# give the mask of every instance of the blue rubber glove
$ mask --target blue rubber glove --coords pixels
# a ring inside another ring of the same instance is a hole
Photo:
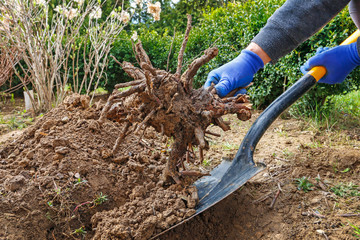
[[[360,59],[357,48],[357,42],[347,45],[339,46],[332,48],[318,48],[315,56],[311,57],[304,65],[300,67],[301,73],[305,74],[312,68],[316,66],[322,66],[326,68],[326,75],[317,82],[321,83],[334,84],[343,82],[348,74],[355,68],[360,64]]]
[[[252,80],[254,75],[259,69],[264,67],[264,64],[261,58],[255,53],[249,50],[243,50],[240,55],[228,63],[210,72],[204,85],[205,88],[211,87],[211,83],[217,84],[215,86],[217,93],[220,97],[224,97],[233,90],[240,87],[244,87],[248,85]],[[236,95],[240,93],[242,94],[246,93],[246,89],[242,89],[236,93]]]

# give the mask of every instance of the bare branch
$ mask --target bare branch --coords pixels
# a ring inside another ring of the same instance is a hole
[[[131,125],[131,123],[127,122],[125,125],[123,130],[121,134],[117,139],[114,146],[112,151],[113,155],[117,152],[118,148],[122,141],[128,134],[128,130]]]
[[[217,56],[218,52],[218,49],[216,48],[210,48],[205,51],[203,56],[193,61],[189,66],[186,72],[182,74],[181,79],[182,82],[186,90],[187,89],[188,90],[192,88],[193,78],[196,74],[200,67],[207,63],[216,56]]]
[[[139,40],[139,42],[135,44],[135,48],[137,55],[138,59],[139,57],[140,63],[140,67],[142,63],[145,63],[149,65],[149,67],[153,68],[152,64],[147,54],[143,48],[142,44]]]
[[[124,83],[122,83],[116,84],[114,88],[116,89],[123,88],[131,86],[135,86],[140,84],[144,82],[146,80],[144,79],[140,80],[136,80]]]
[[[191,15],[188,14],[187,17],[187,28],[186,30],[184,39],[179,52],[178,59],[178,64],[177,69],[175,75],[176,78],[180,78],[182,67],[183,57],[185,50],[187,42],[189,37],[190,31],[192,27],[191,26],[192,19]]]

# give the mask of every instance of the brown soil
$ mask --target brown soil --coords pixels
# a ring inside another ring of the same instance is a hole
[[[79,97],[53,110],[37,121],[35,125],[26,129],[20,137],[0,147],[0,239],[146,239],[194,213],[187,205],[190,201],[188,194],[159,180],[169,154],[169,142],[165,141],[160,134],[152,130],[147,131],[141,140],[134,134],[127,136],[121,144],[115,156],[109,155],[116,140],[123,129],[123,125],[106,120],[101,127],[97,123],[102,104],[84,109]],[[340,214],[360,213],[360,197],[349,194],[342,197],[334,194],[331,188],[340,184],[360,184],[360,127],[347,131],[319,131],[303,121],[278,119],[265,134],[257,147],[255,160],[267,163],[267,169],[252,179],[238,191],[205,212],[163,235],[158,239],[327,239],[355,239],[352,225],[360,226],[359,216],[345,217]],[[204,156],[205,160],[201,168],[208,171],[224,159],[232,158],[243,137],[258,114],[254,114],[249,122],[241,122],[234,116],[229,117],[232,123],[231,130],[225,133],[218,127],[212,125],[209,130],[222,135],[209,140],[210,149]],[[308,177],[315,186],[308,193],[298,190],[294,180],[304,176]],[[273,209],[268,208],[278,191],[278,183],[282,189]],[[107,200],[100,203],[101,196],[106,195]],[[81,227],[87,232],[77,233]],[[355,193],[360,191],[359,187],[354,187]]]
[[[195,211],[190,189],[183,190],[167,186],[160,179],[168,153],[162,153],[167,142],[162,143],[154,131],[147,132],[143,138],[135,134],[124,139],[115,155],[111,154],[114,143],[124,127],[119,124],[105,119],[100,126],[98,121],[101,103],[89,108],[89,99],[83,96],[73,95],[66,99],[64,103],[47,114],[14,141],[10,142],[0,149],[0,189],[1,193],[0,238],[13,239],[65,239],[80,237],[99,239],[117,238],[122,239],[145,239],[192,215]]]

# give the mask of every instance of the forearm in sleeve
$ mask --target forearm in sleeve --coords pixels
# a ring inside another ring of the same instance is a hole
[[[360,28],[360,0],[351,0],[351,2],[349,4],[349,12],[352,19],[358,29]]]
[[[349,0],[287,0],[268,20],[265,26],[252,41],[258,45],[270,56],[272,64],[275,62],[281,57],[292,51],[294,49],[301,43],[307,39],[319,30],[334,17],[348,4]]]

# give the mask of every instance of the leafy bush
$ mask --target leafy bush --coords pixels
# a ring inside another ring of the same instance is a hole
[[[201,87],[204,83],[208,74],[211,70],[232,60],[244,49],[265,24],[267,20],[273,13],[278,8],[286,1],[282,0],[261,0],[259,1],[248,1],[234,4],[230,3],[225,7],[215,9],[208,14],[204,14],[203,19],[192,30],[184,57],[184,67],[209,47],[216,45],[219,49],[219,55],[200,69],[194,80],[195,87]],[[255,75],[254,84],[248,91],[256,108],[264,108],[302,76],[299,68],[310,56],[314,55],[316,49],[321,46],[327,46],[332,47],[338,45],[356,29],[346,9],[341,12],[332,21],[319,32],[301,45],[292,52],[281,59],[274,65],[269,64]],[[290,109],[292,116],[310,116],[315,112],[325,111],[332,107],[333,101],[328,96],[346,93],[360,85],[360,72],[356,69],[343,84],[332,85],[322,84],[317,85]],[[161,36],[155,31],[150,31],[141,28],[138,32],[145,49],[156,67],[166,69],[168,55],[172,39],[166,32]],[[176,57],[183,37],[183,33],[176,33],[169,65],[172,72],[176,70]],[[122,59],[130,59],[129,52],[124,53],[130,49],[130,41],[128,46],[122,45],[116,45],[112,53]],[[117,78],[116,82],[112,77],[118,75],[118,67],[113,67],[117,71],[109,73],[110,85],[125,79],[125,77]],[[321,118],[322,114],[317,117]]]
[[[236,3],[230,3],[225,6],[206,13],[197,25],[193,27],[184,56],[184,68],[209,47],[216,45],[219,49],[219,55],[200,69],[194,80],[194,86],[198,88],[203,85],[209,72],[214,69],[230,61],[238,55],[249,43],[266,23],[267,20],[286,0],[249,0]],[[333,19],[333,20],[318,33],[302,44],[296,49],[273,65],[269,64],[255,75],[254,84],[248,91],[256,108],[264,108],[302,76],[299,68],[310,56],[314,55],[316,49],[321,46],[333,47],[339,44],[353,32],[356,28],[349,16],[347,9],[345,9]],[[289,110],[293,116],[311,116],[321,118],[324,112],[333,107],[334,101],[332,95],[344,94],[357,88],[360,84],[360,70],[352,71],[349,78],[342,84],[332,85],[318,84]],[[183,37],[183,32],[176,32],[175,39],[166,29],[150,30],[143,25],[137,31],[143,45],[155,67],[165,69],[169,66],[170,72],[175,72],[177,64],[177,56]],[[110,53],[120,61],[128,61],[136,64],[130,40],[132,32],[122,31]],[[119,65],[110,59],[106,71],[106,81],[101,82],[99,86],[111,90],[116,83],[132,80],[124,72]],[[185,15],[176,21],[186,21]],[[171,45],[172,49],[168,64],[168,56]]]

